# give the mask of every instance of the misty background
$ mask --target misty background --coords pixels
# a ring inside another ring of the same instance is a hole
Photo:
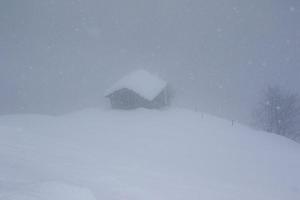
[[[173,105],[193,108],[197,107],[201,111],[232,119],[247,121],[262,91],[270,84],[275,84],[300,94],[300,0],[258,0],[244,1],[234,0],[222,1],[200,0],[57,0],[0,0],[0,114],[27,113],[59,114],[79,109],[105,105],[104,91],[117,80],[133,70],[143,68],[167,80],[177,92]]]

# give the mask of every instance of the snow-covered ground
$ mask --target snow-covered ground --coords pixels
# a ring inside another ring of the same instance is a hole
[[[231,122],[211,116],[182,109],[173,109],[161,111],[152,111],[143,109],[132,111],[114,111],[96,109],[92,109],[57,117],[33,115],[24,115],[4,116],[0,117],[0,200],[154,200],[300,200],[300,145],[282,137],[262,132],[255,131],[238,124],[232,126]]]

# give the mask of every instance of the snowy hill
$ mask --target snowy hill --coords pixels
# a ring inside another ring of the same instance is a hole
[[[61,200],[155,200],[260,200],[298,200],[300,196],[300,145],[279,136],[255,131],[238,124],[232,126],[231,122],[214,117],[182,109],[174,109],[162,111],[139,110],[133,111],[104,111],[95,109],[83,111],[58,117],[31,115],[0,116],[0,200]]]

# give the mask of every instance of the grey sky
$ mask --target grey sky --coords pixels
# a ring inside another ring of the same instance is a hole
[[[43,0],[0,0],[0,113],[32,112],[45,113],[58,113],[91,106],[102,105],[104,89],[123,75],[137,68],[143,68],[159,75],[169,81],[177,91],[176,104],[191,107],[198,106],[201,110],[230,118],[246,119],[258,97],[260,91],[268,84],[279,84],[293,91],[300,92],[300,2],[296,0],[254,0],[244,1],[234,0],[222,1],[200,0]]]

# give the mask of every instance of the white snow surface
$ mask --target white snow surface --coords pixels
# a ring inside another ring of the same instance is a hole
[[[52,182],[41,182],[43,183],[38,183],[30,185],[27,185],[19,188],[15,191],[11,191],[6,194],[5,193],[0,196],[0,200],[95,200],[94,196],[92,195],[91,191],[76,186],[72,186],[60,183]]]
[[[0,117],[0,200],[155,200],[296,200],[300,200],[300,145],[277,135],[256,131],[236,123],[233,127],[231,122],[211,116],[187,110],[174,108],[169,110],[159,111],[142,109],[131,111],[115,111],[96,109],[92,109],[57,117],[34,115],[16,115]]]
[[[167,83],[161,79],[156,76],[151,74],[148,72],[144,70],[137,70],[126,76],[117,82],[110,88],[106,91],[105,96],[107,96],[112,93],[121,89],[126,89],[124,88],[131,90],[135,92],[144,98],[150,101],[154,99],[157,95],[162,92],[162,90],[166,87]]]

